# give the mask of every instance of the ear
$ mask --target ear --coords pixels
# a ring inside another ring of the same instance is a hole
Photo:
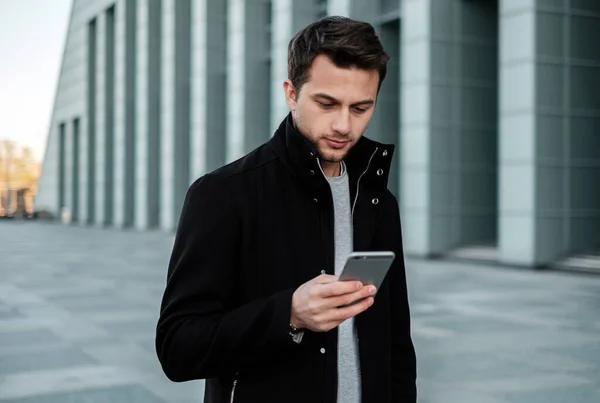
[[[295,89],[292,83],[289,79],[286,79],[283,84],[284,94],[285,94],[286,102],[291,111],[295,111],[297,104],[296,100],[297,94]]]

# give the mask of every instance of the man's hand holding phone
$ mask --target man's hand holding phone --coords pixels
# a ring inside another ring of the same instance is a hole
[[[338,326],[347,319],[356,316],[370,307],[373,303],[373,296],[376,292],[376,288],[371,285],[364,285],[359,281],[339,281],[338,276],[324,274],[317,277],[300,286],[294,293],[292,300],[291,324],[298,329],[308,329],[318,332],[326,332]]]

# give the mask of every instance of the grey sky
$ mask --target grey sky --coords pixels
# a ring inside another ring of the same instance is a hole
[[[8,138],[32,147],[36,156],[41,159],[43,157],[60,67],[72,0],[0,0],[0,139]]]

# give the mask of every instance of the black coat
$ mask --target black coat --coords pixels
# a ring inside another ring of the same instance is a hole
[[[325,333],[307,331],[300,345],[288,335],[292,295],[297,287],[322,273],[334,274],[334,226],[333,203],[330,188],[317,163],[315,149],[293,128],[289,114],[270,140],[243,158],[196,180],[187,193],[168,269],[168,276],[157,327],[156,346],[158,357],[167,378],[176,382],[206,378],[205,402],[214,403],[230,402],[235,379],[234,402],[336,403],[337,390],[337,328]],[[397,257],[378,292],[373,305],[354,319],[358,330],[363,403],[416,403],[416,359],[410,332],[410,322],[398,202],[386,187],[394,148],[362,137],[345,159],[349,176],[354,228],[354,251],[393,250]]]

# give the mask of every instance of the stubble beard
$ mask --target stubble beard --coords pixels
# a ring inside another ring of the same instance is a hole
[[[345,158],[349,151],[350,150],[346,150],[340,155],[329,153],[327,151],[323,152],[321,144],[319,144],[320,141],[324,141],[328,137],[323,135],[315,136],[310,132],[304,129],[303,125],[301,120],[297,122],[295,119],[294,123],[295,127],[302,136],[309,141],[310,144],[314,147],[317,152],[319,160],[324,162],[331,163],[339,163]],[[336,137],[334,136],[329,136],[330,137]]]

